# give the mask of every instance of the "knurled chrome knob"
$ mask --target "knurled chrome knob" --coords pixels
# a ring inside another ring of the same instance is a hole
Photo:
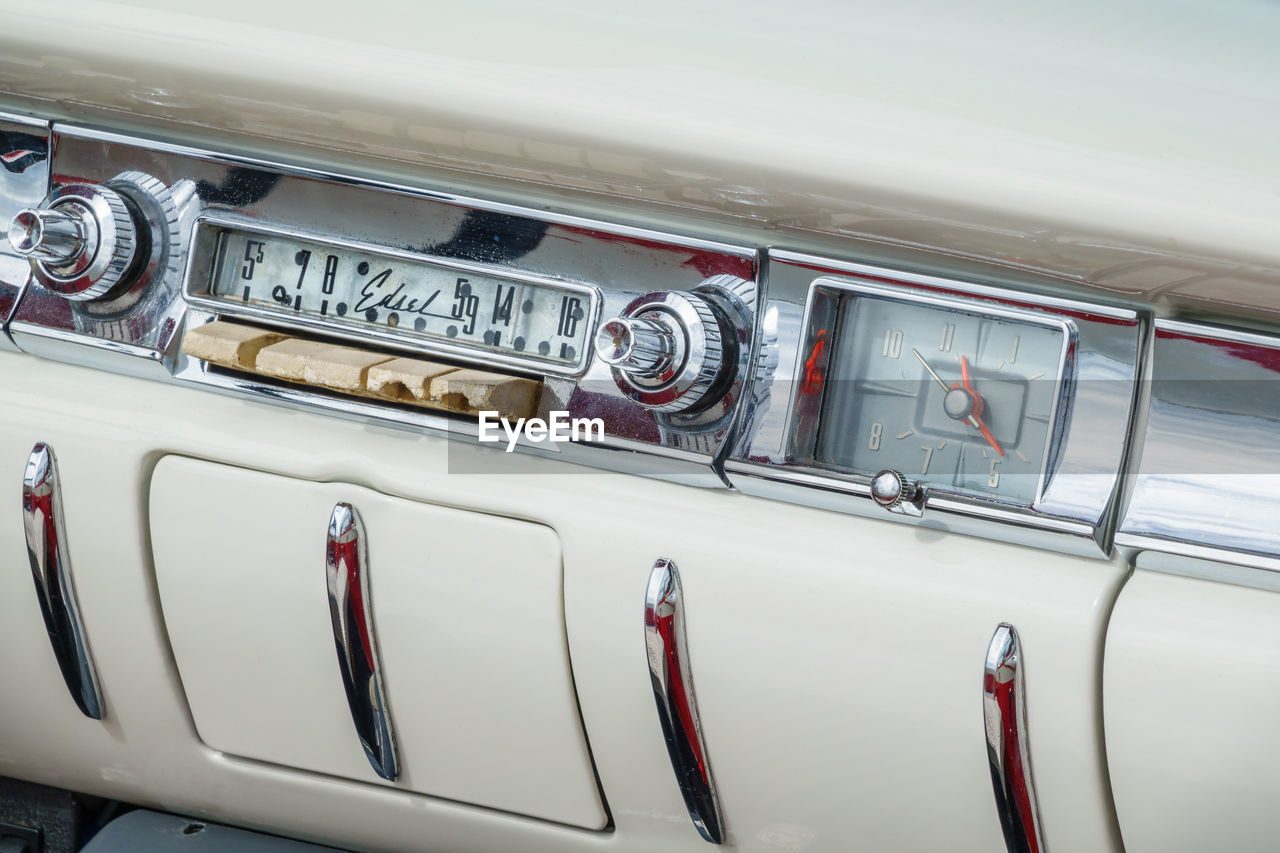
[[[605,322],[596,342],[598,356],[611,366],[616,385],[629,397],[647,407],[662,412],[686,411],[698,407],[717,384],[725,370],[724,342],[720,322],[710,304],[697,294],[684,292],[653,292],[633,300],[618,317]]]
[[[68,300],[81,301],[95,299],[105,295],[127,280],[133,268],[139,242],[138,228],[127,201],[116,191],[104,186],[72,184],[56,190],[39,207],[21,210],[9,224],[8,239],[14,251],[30,260],[35,280],[42,287]]]
[[[871,496],[876,503],[888,510],[895,511],[905,503],[911,503],[916,499],[918,492],[918,486],[909,480],[901,473],[892,469],[886,469],[879,472],[872,478],[870,487]]]
[[[596,338],[596,350],[601,360],[616,369],[638,378],[649,379],[661,376],[683,358],[683,341],[668,323],[656,318],[640,317],[618,317],[603,324]]]

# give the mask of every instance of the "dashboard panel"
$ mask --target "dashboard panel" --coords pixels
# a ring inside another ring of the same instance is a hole
[[[0,41],[0,215],[1,347],[0,476],[12,482],[0,556],[23,570],[2,577],[0,773],[119,801],[361,850],[827,849],[1198,850],[1224,820],[1238,849],[1264,849],[1273,832],[1249,791],[1265,791],[1265,752],[1245,750],[1257,713],[1176,699],[1187,683],[1235,683],[1265,706],[1276,550],[1270,530],[1276,292],[1273,95],[1258,84],[1280,22],[1257,9],[1036,11],[1010,16],[880,7],[844,17],[801,5],[670,26],[622,12],[628,35],[577,10],[557,26],[498,2],[475,52],[476,12],[403,9],[375,43],[345,22],[231,2],[209,10],[111,2],[11,15]],[[331,60],[340,45],[363,51],[358,71]],[[1225,153],[1222,126],[1247,140]]]

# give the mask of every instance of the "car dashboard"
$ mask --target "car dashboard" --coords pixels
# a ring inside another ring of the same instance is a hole
[[[1277,131],[1251,63],[1215,64],[1226,53],[1274,66],[1264,38],[1280,21],[1246,3],[1143,17],[1135,10],[1029,11],[1019,20],[928,10],[761,9],[751,20],[580,9],[409,10],[375,2],[379,47],[334,17],[222,3],[217,9],[86,2],[72,21],[22,8],[0,44],[0,538],[0,777],[72,797],[64,812],[95,825],[69,842],[0,795],[0,833],[44,832],[31,851],[128,849],[155,827],[199,826],[207,843],[321,844],[346,850],[843,850],[1176,851],[1269,849],[1275,752],[1261,737],[1278,694],[1275,596],[1280,260],[1273,256],[1274,162],[1252,143],[1231,150],[1214,121],[1263,140]],[[1217,36],[1187,68],[1171,60],[1196,37],[1191,21]],[[1087,21],[1150,39],[1079,43]],[[769,61],[703,49],[713,32]]]

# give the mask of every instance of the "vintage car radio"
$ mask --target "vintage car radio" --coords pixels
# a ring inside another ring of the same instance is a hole
[[[17,345],[31,352],[474,439],[476,414],[487,409],[514,418],[556,411],[604,425],[589,443],[525,445],[529,449],[593,463],[607,453],[609,467],[721,483],[711,466],[725,448],[752,349],[757,297],[756,251],[749,248],[219,155],[72,127],[57,127],[52,135],[51,185],[43,199],[13,212],[8,231],[9,252],[30,260],[33,281],[7,327]]]

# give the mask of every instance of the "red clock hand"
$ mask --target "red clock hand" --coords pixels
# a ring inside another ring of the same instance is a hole
[[[964,390],[969,393],[973,401],[973,409],[969,416],[968,423],[978,429],[984,438],[997,453],[1001,456],[1005,455],[1003,450],[980,416],[984,406],[983,399],[973,386],[970,377],[966,358],[962,355],[960,360],[962,377],[962,385]]]

